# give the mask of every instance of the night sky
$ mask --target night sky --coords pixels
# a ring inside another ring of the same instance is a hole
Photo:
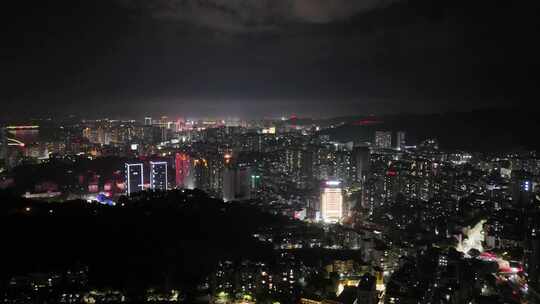
[[[17,1],[2,8],[1,88],[0,97],[2,108],[0,118],[76,114],[85,116],[116,117],[151,115],[190,116],[227,116],[256,117],[292,114],[322,116],[381,113],[462,111],[490,107],[528,107],[538,111],[538,73],[539,63],[537,1],[326,0],[89,0],[85,1]]]

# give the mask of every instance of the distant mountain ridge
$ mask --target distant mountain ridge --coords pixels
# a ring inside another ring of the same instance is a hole
[[[330,124],[345,123],[342,126],[326,129],[320,133],[331,135],[334,140],[343,141],[372,141],[374,132],[378,130],[401,131],[407,132],[407,143],[414,144],[426,138],[434,138],[438,139],[442,148],[447,149],[461,149],[475,151],[500,151],[519,148],[540,150],[540,140],[537,135],[540,130],[540,113],[532,111],[520,110],[494,109],[459,113],[459,112],[436,114],[412,114],[392,115],[377,117],[367,116],[371,119],[376,119],[381,123],[371,124],[359,124],[358,121],[366,120],[366,116],[345,117],[328,120]]]

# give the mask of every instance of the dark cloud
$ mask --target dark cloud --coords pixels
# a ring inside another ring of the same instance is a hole
[[[138,0],[103,0],[87,1],[58,0],[37,2],[33,5],[19,0],[14,7],[0,11],[4,47],[0,48],[2,115],[37,113],[70,113],[77,112],[107,115],[150,113],[175,115],[179,113],[257,116],[288,113],[330,115],[381,112],[429,112],[509,105],[536,108],[539,59],[537,46],[533,43],[539,21],[534,10],[540,2],[507,2],[504,7],[463,0],[442,1],[424,0],[381,1],[341,0]]]
[[[356,14],[371,10],[377,8],[381,8],[391,4],[394,1],[386,0],[357,0],[353,1],[349,0],[291,0],[293,9],[292,14],[295,18],[308,22],[319,23],[325,23],[334,21],[352,16]]]
[[[364,11],[388,5],[391,0],[250,0],[119,0],[121,4],[133,9],[148,13],[154,18],[180,21],[211,28],[231,32],[251,32],[275,30],[284,26],[289,23],[301,22],[314,23],[325,23],[346,18]]]

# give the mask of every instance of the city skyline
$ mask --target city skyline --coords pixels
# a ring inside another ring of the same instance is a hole
[[[0,303],[140,304],[145,303],[224,304],[540,304],[540,104],[538,100],[540,49],[536,43],[540,1],[392,0],[57,0],[49,1],[11,1],[2,5],[0,63],[0,228],[5,256],[0,262]]]
[[[540,158],[537,151],[519,148],[497,136],[498,150],[447,149],[447,138],[440,129],[428,136],[414,128],[387,128],[381,117],[370,117],[344,122],[310,121],[304,124],[294,119],[232,121],[210,120],[185,121],[146,117],[136,120],[82,120],[48,121],[43,124],[3,125],[0,132],[0,194],[2,223],[6,228],[11,257],[1,267],[8,270],[0,276],[0,293],[7,304],[27,298],[39,302],[66,302],[68,298],[131,303],[150,302],[232,304],[279,302],[288,304],[337,302],[343,304],[366,303],[393,304],[406,299],[444,301],[500,300],[515,303],[538,303],[539,271]],[[39,255],[31,254],[46,245],[49,250]],[[427,120],[414,116],[424,130]],[[113,255],[105,257],[101,253],[105,246]],[[358,131],[346,136],[349,128]]]

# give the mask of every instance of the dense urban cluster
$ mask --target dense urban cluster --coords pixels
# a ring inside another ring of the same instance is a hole
[[[139,208],[152,214],[152,205],[179,206],[194,204],[200,199],[215,201],[216,219],[241,207],[274,216],[276,220],[247,225],[250,239],[268,250],[270,257],[250,254],[219,255],[208,271],[202,270],[194,288],[196,297],[181,284],[148,284],[138,299],[150,302],[269,303],[358,303],[538,303],[540,287],[540,160],[532,150],[513,150],[489,152],[447,150],[434,137],[412,143],[406,130],[386,129],[382,120],[368,117],[354,123],[358,126],[373,129],[369,137],[338,141],[330,136],[346,123],[301,119],[296,117],[247,121],[235,119],[176,119],[147,117],[141,120],[83,120],[70,117],[58,121],[42,120],[19,124],[7,124],[2,127],[0,189],[22,200],[20,207],[6,211],[5,216],[31,216],[36,204],[47,213],[62,212],[62,206],[118,210]],[[37,270],[9,275],[2,287],[3,303],[26,303],[44,300],[63,303],[117,303],[134,301],[129,291],[118,286],[91,285],[92,265],[65,265],[63,270]],[[204,209],[187,214],[204,217]]]

